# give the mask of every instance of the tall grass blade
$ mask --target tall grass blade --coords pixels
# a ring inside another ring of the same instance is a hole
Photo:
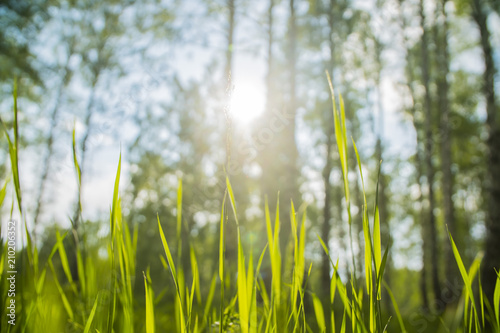
[[[346,312],[348,312],[344,309],[342,322],[341,326],[340,333],[345,333],[346,331]]]
[[[57,276],[57,274],[52,263],[52,262],[51,258],[50,260],[49,258],[48,263],[53,275],[55,285],[61,297],[62,302],[68,316],[70,320],[74,320],[74,314],[71,306],[59,282]]]
[[[190,246],[190,257],[191,267],[193,279],[194,288],[198,304],[201,304],[200,276],[199,271],[196,255],[192,246]]]
[[[312,295],[313,303],[314,311],[315,309],[316,318],[318,326],[320,332],[325,332],[326,330],[326,324],[324,314],[324,310],[320,300],[314,293],[310,295]]]
[[[216,282],[216,274],[215,272],[212,278],[209,290],[205,304],[204,312],[203,313],[203,323],[207,322],[208,320],[209,312],[210,312],[215,292]]]
[[[500,274],[497,270],[497,276],[496,283],[494,291],[493,299],[494,305],[494,311],[497,325],[497,329],[500,330]]]
[[[237,210],[236,209],[236,204],[231,184],[228,177],[226,177],[226,183],[227,189],[229,196],[230,201],[233,212],[233,213],[237,226],[239,226]]]
[[[60,234],[59,231],[56,231],[56,237],[58,246],[58,250],[63,270],[75,294],[77,294],[77,291],[75,286],[74,285],[72,275],[70,271],[70,268],[66,252],[64,246],[63,242],[63,238]]]
[[[3,205],[4,199],[5,198],[7,185],[9,181],[9,179],[7,179],[4,184],[1,190],[0,191],[0,207],[4,206]]]
[[[448,234],[452,247],[453,253],[463,280],[466,287],[467,292],[472,304],[472,311],[474,314],[476,325],[476,327],[478,322],[479,322],[477,314],[477,310],[471,283],[469,276],[465,268],[462,260],[451,234],[448,229]]]
[[[172,256],[160,222],[159,216],[157,215],[158,226],[160,234],[160,236],[164,249],[167,258],[167,262],[173,279],[177,294],[177,298],[180,308],[180,324],[182,328],[181,331],[185,331],[186,318],[186,314],[184,313],[183,300],[182,294],[184,293],[184,287],[180,285],[180,281],[178,276]],[[180,273],[183,271],[181,270],[178,272]]]
[[[248,309],[249,300],[247,292],[247,282],[245,264],[245,259],[242,245],[241,236],[238,228],[238,257],[237,280],[237,289],[239,313],[241,329],[243,333],[248,332],[249,316],[249,307]]]
[[[115,234],[118,222],[119,221],[121,221],[121,215],[119,219],[118,217],[119,199],[119,183],[121,171],[121,152],[120,154],[119,161],[115,178],[112,206],[111,217],[111,231],[112,239],[115,239]]]
[[[224,231],[225,205],[227,190],[224,193],[222,206],[221,209],[220,230],[219,247],[219,276],[221,283],[221,296],[220,313],[221,319],[220,317],[219,332],[221,333],[223,332],[224,314],[224,291],[225,287],[224,282],[225,284],[224,274],[225,262],[224,264],[225,258],[225,235]]]
[[[378,201],[379,201],[378,195],[379,191],[379,184],[381,172],[381,162],[380,160],[378,175],[377,179],[375,205],[374,218],[373,241],[373,246],[375,265],[375,270],[376,274],[382,276],[379,272],[380,272],[381,268],[381,245],[380,222],[380,218]],[[382,284],[378,283],[377,292],[377,300],[381,300],[381,285]]]
[[[96,311],[99,299],[99,295],[97,296],[92,309],[86,323],[83,333],[89,333]]]
[[[348,172],[348,168],[347,164],[348,158],[346,133],[344,104],[341,95],[339,95],[340,105],[340,116],[337,109],[334,90],[332,84],[331,79],[328,72],[326,72],[331,94],[333,106],[334,123],[335,133],[336,140],[340,159],[343,178],[344,186],[345,198],[347,206],[348,220],[350,225],[352,220],[350,210],[350,197],[349,193]]]
[[[482,270],[478,269],[478,278],[479,292],[478,290],[479,298],[479,302],[481,310],[481,314],[482,326],[484,329],[485,325],[485,318],[484,303],[483,290],[481,280],[481,271]]]
[[[182,217],[182,179],[178,179],[177,199],[177,219],[176,232],[177,238],[180,242],[181,239],[181,235]]]
[[[387,291],[392,303],[400,326],[401,332],[406,333],[407,331],[402,317],[400,312],[399,307],[395,298],[392,291],[386,282],[383,279],[383,284]]]

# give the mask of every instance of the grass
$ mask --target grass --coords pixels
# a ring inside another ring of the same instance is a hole
[[[230,179],[226,177],[226,189],[222,202],[220,221],[218,268],[206,288],[201,282],[197,257],[193,248],[182,254],[182,179],[178,183],[177,198],[176,244],[169,244],[159,215],[157,219],[159,238],[164,250],[161,260],[173,283],[160,282],[175,288],[174,312],[176,332],[187,332],[358,332],[411,331],[400,312],[395,295],[383,278],[390,246],[381,242],[378,197],[370,220],[361,163],[356,144],[352,141],[361,179],[363,198],[362,212],[364,243],[364,279],[356,276],[354,256],[348,279],[343,281],[339,272],[339,259],[334,264],[327,245],[318,235],[318,240],[331,262],[332,274],[329,293],[326,304],[320,294],[307,287],[314,263],[306,263],[305,250],[307,235],[305,210],[300,219],[295,210],[294,203],[290,202],[290,223],[292,234],[289,254],[282,254],[280,248],[280,229],[284,219],[279,214],[279,199],[273,224],[267,201],[264,208],[267,243],[255,261],[253,253],[243,247],[242,232],[238,218],[236,201]],[[15,326],[6,323],[6,306],[10,301],[6,279],[1,280],[2,323],[0,332],[161,332],[160,321],[165,314],[157,307],[162,295],[155,296],[149,269],[142,273],[144,285],[144,309],[140,312],[133,291],[136,273],[137,227],[132,232],[122,218],[119,184],[121,165],[121,156],[117,168],[110,214],[110,231],[107,242],[107,258],[98,259],[96,255],[83,250],[86,244],[75,241],[73,250],[76,254],[76,275],[72,270],[66,249],[72,234],[56,232],[56,241],[45,263],[39,262],[37,246],[32,242],[26,221],[22,220],[27,241],[24,249],[17,254],[20,262],[17,266],[17,321]],[[467,272],[451,234],[448,235],[465,286],[452,323],[447,323],[462,332],[483,332],[489,326],[499,332],[500,273],[493,296],[494,304],[489,304],[483,293],[478,275],[481,257],[477,258]],[[351,211],[349,198],[348,145],[344,104],[340,94],[338,108],[332,87],[332,96],[335,132],[343,177],[346,208],[350,230],[349,234],[352,254]],[[17,89],[14,87],[14,124],[12,139],[7,128],[3,126],[8,143],[11,164],[12,182],[20,215],[24,219],[18,162]],[[229,222],[228,206],[230,206],[237,230],[237,271],[235,288],[227,288],[233,278],[226,268],[226,229]],[[381,309],[382,287],[387,290],[397,321]],[[270,263],[271,280],[268,286],[259,271],[265,259]],[[73,147],[74,165],[79,187],[81,178],[73,130]],[[191,275],[187,279],[180,262],[189,256]],[[6,243],[0,261],[0,270],[6,271]],[[0,191],[0,206],[4,202],[8,179]],[[285,255],[292,256],[292,267],[283,267]],[[57,256],[59,265],[53,264]],[[172,255],[174,247],[177,257]]]

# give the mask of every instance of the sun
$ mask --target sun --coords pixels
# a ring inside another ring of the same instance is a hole
[[[265,106],[265,102],[263,85],[256,82],[246,81],[239,82],[235,82],[233,91],[231,97],[231,113],[236,122],[243,124],[249,124],[263,112]]]

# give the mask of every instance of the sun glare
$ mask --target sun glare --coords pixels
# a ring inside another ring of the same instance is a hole
[[[231,98],[231,111],[233,116],[236,121],[242,124],[248,124],[256,118],[263,112],[265,103],[263,86],[252,82],[238,82],[235,83],[233,92]]]

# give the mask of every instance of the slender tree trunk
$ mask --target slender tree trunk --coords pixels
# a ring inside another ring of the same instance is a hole
[[[289,15],[288,42],[288,69],[289,77],[287,114],[286,116],[289,121],[283,133],[279,155],[282,155],[284,170],[285,174],[283,178],[282,186],[283,192],[281,197],[284,199],[280,205],[280,214],[283,218],[281,233],[282,239],[281,249],[283,254],[287,255],[287,250],[291,229],[289,221],[290,211],[290,200],[293,200],[295,207],[299,207],[299,198],[297,185],[299,176],[298,164],[298,152],[295,138],[296,116],[297,102],[296,104],[297,48],[297,42],[295,0],[289,0]]]
[[[424,200],[421,193],[418,198],[418,201],[420,205],[420,220],[422,243],[422,266],[420,280],[420,284],[419,284],[422,302],[422,308],[427,312],[430,308],[429,304],[428,289],[429,291],[428,282],[428,278],[429,257],[433,254],[429,253],[430,246],[429,241],[429,229],[428,223],[425,223],[425,219],[424,215],[425,211],[423,207]],[[418,187],[420,192],[422,192],[423,187],[420,180],[423,176],[421,155],[418,148],[415,157],[415,162],[417,169]]]
[[[235,0],[227,0],[228,14],[228,26],[227,35],[226,58],[225,71],[224,73],[226,78],[230,77],[232,69],[233,53],[233,45],[235,21]]]
[[[434,170],[432,162],[433,140],[433,117],[430,92],[430,71],[428,43],[428,32],[425,23],[424,2],[420,0],[420,10],[421,24],[423,31],[421,39],[421,64],[423,85],[425,90],[424,103],[424,107],[425,121],[424,125],[425,133],[425,158],[424,156],[426,170],[427,186],[429,206],[428,215],[428,226],[431,257],[431,275],[432,287],[434,295],[434,299],[439,300],[441,291],[439,279],[438,254],[437,234],[436,223],[434,212],[435,206],[435,202],[433,186],[434,180]]]
[[[427,270],[428,264],[427,264],[429,255],[428,251],[429,247],[428,245],[427,226],[423,219],[424,213],[423,204],[422,187],[421,180],[423,176],[422,165],[421,150],[419,144],[422,140],[419,133],[420,124],[417,123],[416,116],[416,109],[414,101],[417,100],[413,86],[415,79],[413,71],[414,65],[410,49],[408,38],[405,31],[408,24],[402,10],[402,0],[398,1],[400,16],[400,23],[403,36],[403,42],[406,52],[406,64],[405,69],[407,81],[407,84],[412,103],[410,107],[410,113],[412,117],[412,121],[417,138],[417,144],[415,156],[415,166],[417,173],[416,181],[419,191],[418,202],[420,206],[420,210],[417,214],[416,220],[421,227],[422,247],[422,266],[419,286],[422,304],[422,307],[426,312],[429,308],[427,278],[428,274]]]
[[[273,53],[274,39],[274,33],[273,28],[274,20],[274,16],[273,12],[276,0],[269,0],[268,11],[267,50],[267,64],[266,87],[266,112],[260,120],[259,125],[254,130],[255,140],[260,146],[259,131],[263,128],[270,128],[275,106],[274,65],[274,57]],[[263,171],[261,178],[261,189],[263,197],[267,197],[271,216],[274,215],[276,209],[277,197],[276,179],[278,179],[279,167],[274,163],[269,162],[276,154],[276,142],[270,142],[263,146],[259,152],[257,157]]]
[[[436,16],[439,22],[434,29],[435,35],[437,65],[439,74],[437,77],[438,101],[439,109],[441,114],[440,121],[440,149],[441,157],[442,187],[444,218],[449,231],[457,241],[460,239],[456,222],[452,197],[453,193],[452,156],[451,147],[450,120],[449,83],[447,78],[449,73],[448,25],[445,7],[448,0],[442,0],[436,4]],[[446,259],[445,270],[447,281],[453,285],[455,280],[460,278],[450,242],[445,241],[445,255]]]
[[[61,99],[64,87],[67,85],[71,77],[71,73],[69,69],[69,62],[70,58],[73,53],[69,52],[63,69],[63,73],[61,81],[57,90],[54,106],[51,113],[50,120],[50,126],[49,135],[47,141],[47,151],[42,166],[42,172],[40,180],[38,196],[35,209],[34,220],[35,229],[34,238],[36,241],[36,227],[39,221],[39,217],[43,209],[43,198],[50,169],[51,161],[53,156],[54,148],[53,146],[55,134],[55,129],[57,124],[57,120],[60,108]]]
[[[487,143],[489,151],[487,166],[487,170],[488,174],[485,182],[488,196],[488,207],[486,223],[485,255],[482,264],[482,269],[481,273],[483,290],[492,304],[496,277],[495,269],[500,270],[500,247],[498,244],[500,237],[500,126],[499,109],[496,104],[494,78],[496,71],[495,65],[493,59],[493,52],[490,40],[490,34],[487,24],[487,13],[480,0],[472,0],[472,15],[480,31],[481,42],[481,46],[485,63],[485,69],[483,75],[483,93],[486,99],[486,106],[487,114],[486,125],[489,135]]]
[[[225,107],[229,108],[230,99],[233,87],[232,80],[233,45],[235,21],[235,0],[227,0],[228,18],[227,43],[226,48],[226,60],[224,74],[224,80],[227,80],[226,97],[226,105]],[[232,135],[232,117],[230,113],[232,111],[229,109],[225,109],[226,125],[226,155],[225,166],[227,171],[229,168],[231,157]],[[225,174],[224,179],[223,183],[225,183]]]

